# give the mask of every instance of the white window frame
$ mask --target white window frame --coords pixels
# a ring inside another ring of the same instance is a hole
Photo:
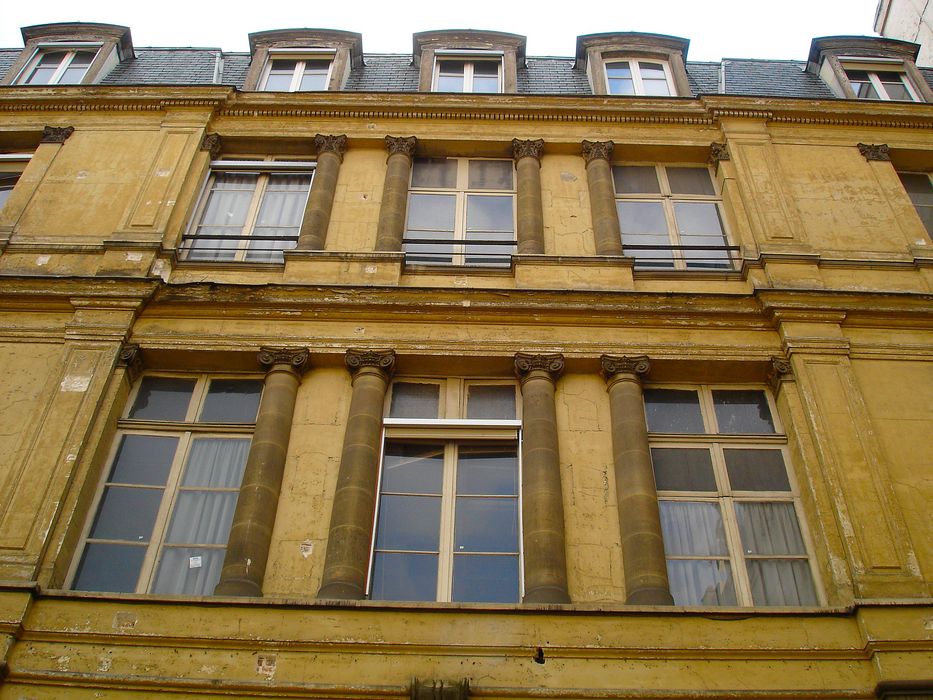
[[[35,51],[17,77],[13,84],[22,85],[28,85],[27,81],[37,67],[39,63],[46,54],[51,53],[63,52],[66,54],[47,83],[36,84],[36,86],[47,85],[58,85],[63,75],[79,52],[94,52],[88,67],[88,71],[97,57],[102,44],[98,42],[69,42],[61,44],[40,44]],[[80,82],[72,84],[84,84],[88,72],[87,69]]]
[[[456,503],[456,456],[460,445],[501,443],[505,445],[514,445],[518,471],[516,502],[518,518],[517,541],[518,565],[518,602],[522,599],[524,592],[523,526],[522,517],[521,398],[518,384],[512,380],[472,378],[447,378],[443,379],[401,376],[393,378],[393,384],[386,396],[379,460],[380,466],[376,489],[376,507],[374,513],[366,586],[367,597],[371,597],[372,591],[385,453],[387,441],[399,441],[444,443],[443,487],[441,497],[438,566],[436,595],[433,602],[451,602],[453,581],[455,507]],[[466,413],[466,402],[470,385],[497,385],[514,387],[516,418],[511,420],[484,420],[458,418]],[[439,417],[432,419],[389,418],[392,388],[399,383],[430,384],[439,386]]]
[[[8,154],[0,154],[0,176],[7,179],[4,181],[0,181],[0,210],[1,212],[24,170],[32,157],[32,153],[10,153]]]
[[[683,244],[675,214],[675,204],[682,202],[702,202],[711,203],[715,205],[722,231],[724,248],[730,246],[731,239],[723,207],[722,197],[713,169],[709,167],[698,166],[694,163],[625,163],[614,163],[612,167],[654,167],[661,193],[615,193],[616,205],[618,211],[618,203],[623,201],[661,203],[667,228],[668,242],[669,246],[690,245]],[[714,195],[692,194],[676,194],[672,192],[667,173],[667,168],[681,168],[702,169],[707,171],[714,191]],[[735,264],[730,250],[725,250],[730,264],[717,267],[691,267],[688,251],[671,250],[673,267],[649,263],[639,263],[637,254],[632,256],[636,259],[636,269],[661,271],[665,270],[690,271],[733,271]],[[623,229],[622,217],[620,213],[620,224]],[[623,233],[623,247],[625,245]],[[613,184],[615,189],[615,178]]]
[[[472,51],[468,52],[438,49],[434,54],[434,64],[432,72],[432,92],[440,91],[438,87],[442,63],[446,61],[464,61],[464,88],[461,92],[465,94],[498,94],[504,92],[504,53],[500,51]],[[495,92],[474,92],[473,79],[474,67],[476,63],[496,63],[498,88]]]
[[[260,210],[269,180],[269,175],[273,173],[308,173],[311,177],[302,207],[304,211],[313,181],[316,165],[315,161],[286,161],[269,158],[252,160],[231,158],[211,161],[209,174],[202,187],[195,209],[183,238],[182,251],[183,259],[192,261],[218,263],[232,263],[253,262],[257,264],[266,264],[271,261],[250,261],[246,260]],[[244,223],[233,258],[215,259],[197,257],[193,251],[199,250],[195,242],[206,239],[198,235],[213,188],[217,173],[257,174],[258,178],[249,204]],[[273,264],[281,261],[276,259]]]
[[[672,97],[678,95],[668,61],[663,59],[648,57],[605,57],[602,64],[603,75],[608,95],[631,96],[624,93],[615,93],[611,91],[609,69],[613,64],[622,63],[627,63],[633,79],[634,96],[661,97]],[[641,62],[661,65],[663,69],[669,94],[665,96],[646,94],[639,64]]]
[[[904,69],[904,65],[902,61],[894,59],[872,59],[853,57],[840,57],[839,61],[843,69],[845,79],[855,92],[855,88],[849,76],[849,71],[862,71],[866,72],[870,83],[878,96],[878,101],[895,101],[888,93],[877,73],[889,72],[898,73],[913,102],[924,102],[922,98]],[[867,100],[873,99],[856,95],[856,99]]]
[[[198,422],[197,418],[203,407],[211,381],[228,379],[262,381],[262,376],[247,374],[196,374],[147,372],[135,382],[128,397],[122,418],[118,422],[112,445],[83,529],[77,550],[66,579],[66,588],[70,588],[75,584],[86,545],[94,542],[123,544],[127,541],[91,537],[91,531],[95,523],[118,452],[126,435],[141,435],[178,438],[178,443],[164,487],[160,503],[137,581],[135,594],[147,594],[153,585],[163,553],[172,544],[165,541],[179,494],[186,489],[181,484],[194,438],[252,438],[255,431],[255,423],[232,423]],[[194,379],[195,384],[184,420],[172,421],[129,418],[134,406],[144,378],[161,377],[176,379]],[[239,492],[239,485],[235,488],[197,487],[198,491],[212,491]],[[195,545],[203,549],[226,549],[226,542],[222,545]]]
[[[270,49],[259,83],[261,91],[268,91],[266,85],[272,70],[273,60],[293,60],[298,61],[293,71],[292,80],[287,92],[299,92],[300,85],[307,61],[320,61],[325,60],[329,61],[328,69],[325,77],[323,90],[328,90],[332,79],[335,57],[335,52],[330,49]]]
[[[814,548],[801,504],[788,443],[773,396],[767,388],[757,384],[646,384],[645,389],[697,391],[705,433],[675,433],[649,432],[649,448],[682,449],[700,449],[709,451],[716,483],[716,491],[657,490],[659,502],[695,502],[716,503],[721,514],[728,551],[726,555],[666,555],[666,560],[724,560],[729,562],[738,606],[770,608],[753,602],[747,564],[748,560],[784,559],[805,560],[809,569],[818,605],[825,605],[820,577],[813,555]],[[743,551],[735,505],[743,502],[787,503],[792,505],[805,550],[803,555],[750,555]],[[781,452],[790,491],[743,491],[730,489],[724,454],[725,449],[771,449]],[[713,393],[717,390],[748,390],[761,392],[766,398],[774,429],[773,433],[749,434],[723,433],[718,430]]]

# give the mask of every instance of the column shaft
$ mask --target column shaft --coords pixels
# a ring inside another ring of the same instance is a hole
[[[543,152],[543,140],[523,140],[513,139],[513,154],[516,160],[517,190],[516,202],[517,250],[518,254],[545,254],[540,170],[540,158]]]
[[[299,234],[297,250],[323,250],[325,246],[342,157],[346,149],[346,136],[326,136],[318,135],[314,138],[318,148],[317,163]]]
[[[597,255],[623,255],[619,220],[616,206],[613,180],[610,162],[613,148],[613,142],[595,142],[583,141],[584,156],[587,162],[586,169],[596,251]]]
[[[389,153],[378,223],[375,250],[380,251],[401,251],[402,249],[412,164],[412,158],[417,142],[415,137],[396,137],[386,136],[386,143]]]

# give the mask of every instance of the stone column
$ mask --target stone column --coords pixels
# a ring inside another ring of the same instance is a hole
[[[379,466],[380,445],[384,400],[395,359],[394,351],[366,351],[350,349],[346,355],[346,364],[353,375],[351,400],[332,511],[321,587],[318,593],[319,598],[344,599],[361,599],[365,597],[365,587],[372,535]]]
[[[347,149],[347,139],[345,135],[335,136],[317,134],[314,139],[317,150],[317,162],[299,234],[297,250],[323,250],[325,246],[329,223],[334,200],[337,180],[343,156]]]
[[[242,596],[262,596],[262,588],[290,436],[297,390],[308,361],[308,349],[264,348],[259,353],[259,364],[268,368],[254,432],[236,506],[219,583],[215,589],[215,595]]]
[[[512,139],[513,157],[516,163],[517,185],[516,219],[517,225],[517,253],[522,254],[544,254],[543,212],[540,173],[540,159],[543,153],[544,143],[543,139],[531,140]]]
[[[412,160],[417,144],[417,137],[401,137],[385,136],[385,143],[388,151],[387,166],[378,223],[375,250],[380,251],[401,251],[405,228],[408,194],[412,165]]]
[[[555,402],[555,382],[565,366],[563,356],[559,354],[537,355],[517,353],[515,357],[515,370],[521,382],[522,398],[522,504],[524,559],[525,603],[569,603],[566,564],[563,509]]]
[[[626,590],[626,604],[671,605],[673,601],[669,587],[656,488],[650,454],[641,379],[650,369],[648,358],[602,355],[602,372],[608,384],[610,403],[614,468]]]
[[[581,146],[586,165],[589,195],[596,251],[597,255],[623,255],[621,233],[616,204],[611,165],[611,161],[614,145],[612,141],[594,142],[584,140]]]

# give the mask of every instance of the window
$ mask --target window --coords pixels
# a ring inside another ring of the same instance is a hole
[[[502,57],[480,59],[459,57],[443,58],[438,57],[436,61],[434,81],[434,92],[492,93],[502,92]]]
[[[930,180],[930,175],[926,173],[898,173],[907,193],[910,198],[928,233],[933,237],[933,187]]]
[[[316,91],[328,90],[329,81],[333,57],[329,54],[323,56],[291,54],[278,57],[272,57],[267,63],[261,83],[263,91],[293,92]]]
[[[2,210],[14,187],[18,181],[25,166],[31,157],[31,154],[25,153],[16,153],[12,154],[0,154],[0,210]]]
[[[919,97],[904,73],[895,69],[880,69],[876,67],[860,67],[844,64],[845,74],[857,98],[861,99],[903,101],[920,101]]]
[[[671,592],[677,605],[801,606],[818,604],[814,581],[798,513],[799,507],[787,465],[786,437],[780,434],[769,393],[753,388],[682,387],[645,389],[645,406]]]
[[[513,161],[446,158],[416,159],[413,163],[404,249],[408,263],[509,267],[515,248]]]
[[[126,416],[120,423],[105,481],[102,485],[70,586],[75,590],[200,595],[210,595],[220,576],[227,541],[256,418],[263,383],[261,379],[147,375],[136,385]]]
[[[370,598],[382,600],[420,600],[488,602],[519,602],[521,595],[519,429],[517,387],[512,381],[450,379],[442,380],[398,379],[392,385],[388,402],[370,581]]]
[[[720,201],[709,170],[704,167],[637,165],[613,166],[613,172],[624,254],[635,258],[636,269],[656,268],[665,269],[731,269],[730,248],[727,244],[720,208]]]
[[[609,61],[605,65],[606,75],[609,94],[620,95],[668,96],[675,93],[668,65],[664,62],[645,60],[630,59]]]
[[[98,51],[98,46],[93,48],[72,47],[50,48],[43,48],[38,50],[21,74],[18,83],[28,85],[80,84],[83,80]]]
[[[282,251],[293,249],[296,245],[313,174],[313,164],[308,162],[230,160],[212,162],[210,176],[189,233],[183,237],[184,256],[186,260],[209,261],[283,262]]]

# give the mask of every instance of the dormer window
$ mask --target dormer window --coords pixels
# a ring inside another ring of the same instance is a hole
[[[261,83],[262,91],[285,92],[327,91],[333,62],[333,54],[289,53],[271,53]]]
[[[906,76],[902,71],[888,69],[884,70],[877,67],[871,69],[851,67],[848,63],[843,63],[845,74],[855,94],[858,99],[905,101],[919,101],[918,96]]]
[[[478,56],[447,56],[438,51],[436,57],[436,64],[434,82],[434,92],[489,93],[497,93],[502,91],[502,55]]]
[[[37,85],[70,84],[81,84],[97,52],[97,47],[89,49],[81,48],[57,49],[52,47],[40,49],[37,53],[17,82],[20,84]]]
[[[501,32],[474,30],[445,30],[416,33],[413,38],[413,60],[419,67],[419,90],[424,92],[489,94],[517,92],[517,68],[524,65],[525,55],[525,37]]]
[[[305,92],[342,90],[353,68],[362,66],[362,40],[360,34],[336,30],[320,29],[280,29],[249,34],[251,64],[244,81],[244,89],[273,92]]]
[[[656,97],[689,96],[691,92],[685,68],[689,41],[682,38],[663,35],[627,32],[584,35],[577,37],[576,59],[575,67],[586,69],[594,94]]]
[[[670,96],[675,93],[672,88],[673,82],[670,76],[670,69],[666,62],[631,59],[606,62],[605,67],[608,90],[609,94],[616,95]]]

